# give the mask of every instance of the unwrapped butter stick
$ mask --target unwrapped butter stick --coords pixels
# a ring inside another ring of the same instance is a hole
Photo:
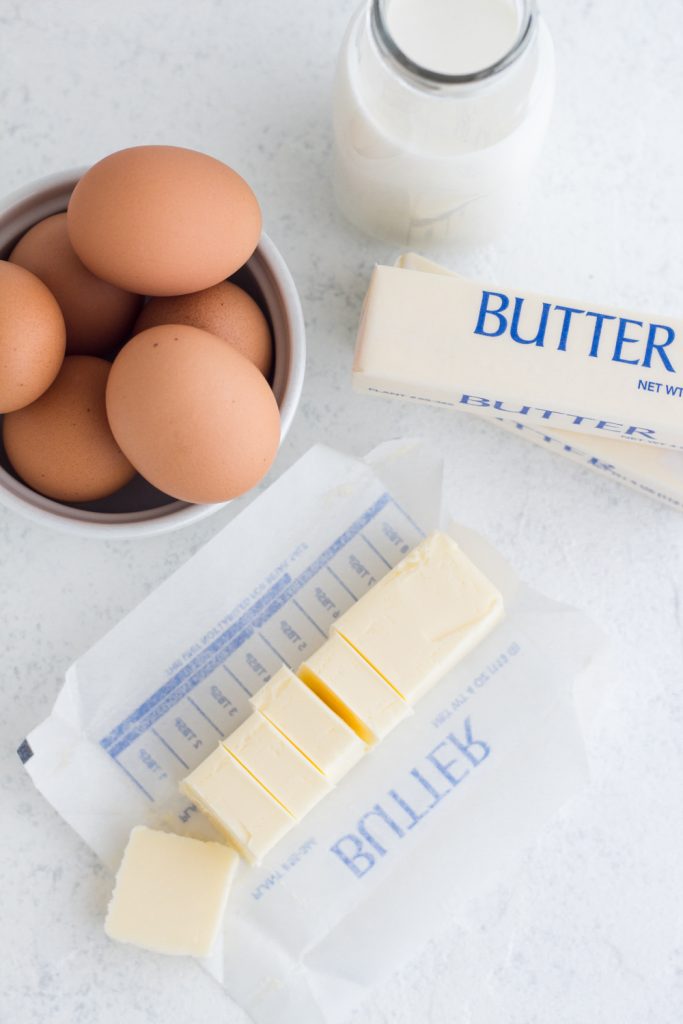
[[[332,766],[340,775],[359,759],[357,743],[349,746],[347,732],[358,736],[361,748],[377,744],[412,713],[412,706],[489,633],[503,616],[503,596],[446,533],[436,531],[422,541],[336,621],[329,638],[299,666],[297,679],[284,666],[267,685],[263,698],[251,698],[256,711],[180,783],[180,787],[249,861],[259,863],[278,841],[332,789],[331,781],[321,765]],[[305,684],[311,691],[307,700],[300,689]],[[338,726],[330,730],[329,716]]]

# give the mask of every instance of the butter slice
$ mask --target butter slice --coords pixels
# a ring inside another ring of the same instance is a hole
[[[464,554],[452,538],[442,532],[434,532],[416,547],[354,605],[336,621],[333,629],[350,644],[410,703],[416,702],[452,667],[484,638],[503,616],[503,601],[500,592]]]
[[[410,707],[399,695],[343,638],[334,632],[323,646],[299,667],[299,677],[368,744],[375,744],[411,713]]]
[[[288,668],[282,667],[251,699],[252,706],[289,740],[332,784],[336,783],[354,767],[363,756],[367,746],[349,726]]]
[[[140,826],[132,830],[117,876],[105,923],[105,931],[110,938],[159,953],[202,957],[210,954],[219,931],[232,882],[239,859],[235,851],[220,843],[201,841]]]
[[[261,715],[254,713],[223,741],[223,745],[258,782],[297,820],[301,820],[331,789],[330,782],[289,740]]]
[[[248,861],[258,863],[295,824],[297,820],[220,744],[180,785],[180,790],[197,804],[219,831],[225,834]]]

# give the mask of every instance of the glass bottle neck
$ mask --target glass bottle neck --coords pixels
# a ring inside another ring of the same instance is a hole
[[[405,39],[410,23],[404,20],[403,33],[396,32],[396,23],[392,24],[392,13],[395,21],[396,13],[412,16],[413,26],[421,24],[437,34],[447,28],[453,29],[454,23],[449,26],[438,23],[438,1],[431,0],[432,9],[421,0],[415,0],[410,11],[410,0],[371,0],[369,16],[371,34],[381,56],[400,77],[410,84],[428,92],[451,94],[462,91],[463,87],[482,85],[495,79],[520,60],[536,35],[538,27],[538,12],[535,0],[511,0],[506,14],[516,16],[516,25],[502,52],[495,55],[495,59],[480,67],[470,68],[464,71],[456,66],[446,71],[442,60],[438,69],[428,66],[423,56],[418,60],[416,53],[409,55]],[[475,23],[480,36],[488,28],[482,21],[482,10],[476,0],[470,0],[472,11],[467,13],[466,2],[458,17],[476,19]],[[502,11],[508,6],[500,1],[490,6]]]

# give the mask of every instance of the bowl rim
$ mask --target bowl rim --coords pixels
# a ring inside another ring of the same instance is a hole
[[[174,501],[162,506],[137,512],[116,513],[81,510],[40,495],[0,466],[0,504],[32,521],[67,533],[106,539],[126,539],[167,533],[201,521],[231,503],[193,504],[182,501]],[[290,428],[300,401],[304,381],[306,357],[305,323],[300,298],[291,273],[282,255],[268,234],[262,232],[255,254],[263,259],[263,269],[279,292],[289,341],[289,348],[282,386],[282,398],[279,405],[281,426],[279,450]],[[11,217],[15,207],[49,198],[45,193],[56,193],[72,189],[88,168],[78,167],[53,173],[19,187],[0,200],[0,220]]]

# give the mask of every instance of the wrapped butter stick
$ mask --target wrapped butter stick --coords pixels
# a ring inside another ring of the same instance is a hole
[[[526,423],[675,448],[683,448],[683,320],[621,310],[530,292],[483,284],[452,274],[428,274],[402,267],[377,266],[373,272],[359,328],[353,371],[356,390],[460,409],[486,412]]]
[[[565,457],[617,482],[636,490],[672,508],[683,510],[683,452],[649,444],[627,443],[594,433],[581,433],[558,429],[547,424],[530,423],[522,417],[515,419],[495,413],[491,408],[468,406],[469,411],[530,442]],[[427,273],[458,277],[456,273],[415,253],[404,253],[395,264],[403,268]]]
[[[345,1019],[373,985],[419,952],[424,942],[467,913],[472,896],[509,874],[514,855],[585,781],[586,764],[575,704],[576,690],[596,649],[597,633],[583,615],[527,589],[484,539],[443,517],[439,458],[427,444],[404,440],[385,445],[361,461],[320,446],[313,448],[72,666],[52,712],[22,743],[22,757],[36,786],[109,867],[117,869],[132,828],[139,824],[209,840],[223,837],[177,786],[250,717],[256,696],[285,663],[293,672],[317,653],[344,614],[433,530],[444,529],[501,594],[507,615],[420,700],[407,718],[349,770],[339,770],[356,756],[340,744],[330,766],[337,776],[334,788],[299,823],[273,799],[256,820],[250,799],[228,825],[238,839],[257,826],[265,854],[261,865],[243,866],[233,882],[225,918],[207,969],[257,1024],[335,1024]],[[291,719],[272,690],[260,706],[289,730]],[[221,746],[216,771],[241,764]],[[306,730],[290,738],[319,760]],[[202,773],[195,779],[197,796],[214,781]],[[271,829],[282,835],[271,849]]]

